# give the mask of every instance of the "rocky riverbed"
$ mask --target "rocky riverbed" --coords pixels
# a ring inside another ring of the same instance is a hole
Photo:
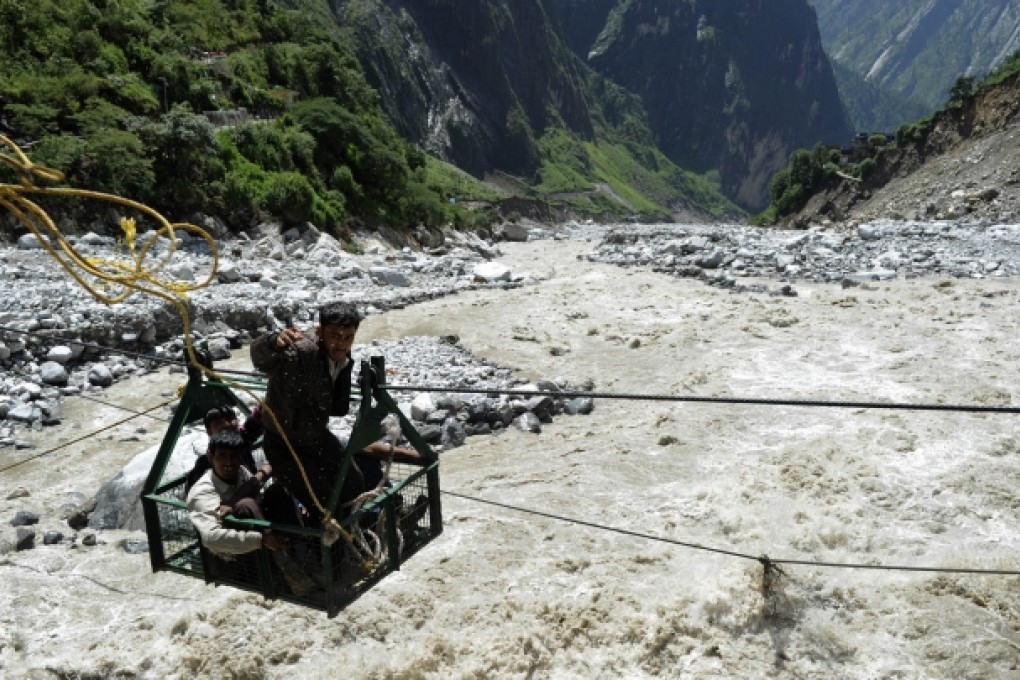
[[[1020,523],[1012,492],[1020,478],[1012,415],[759,407],[599,399],[589,417],[551,417],[539,433],[510,425],[441,449],[444,489],[587,522],[585,527],[444,495],[445,534],[334,620],[282,603],[149,570],[137,529],[73,529],[64,517],[159,438],[165,422],[146,415],[116,426],[126,403],[139,412],[171,398],[182,377],[151,361],[179,353],[179,339],[155,324],[155,348],[141,345],[146,326],[163,312],[136,302],[132,327],[112,319],[132,307],[83,311],[83,298],[41,299],[65,290],[56,275],[22,247],[2,260],[22,302],[4,301],[10,353],[4,360],[5,402],[36,404],[40,418],[0,422],[26,448],[0,447],[5,466],[64,443],[65,449],[5,470],[0,487],[0,512],[7,522],[36,513],[39,539],[32,550],[16,550],[13,526],[0,565],[8,589],[0,597],[0,668],[6,676],[332,677],[338,668],[359,677],[680,677],[1013,677],[1020,665],[1017,577],[792,566],[764,592],[759,562],[682,546],[699,545],[737,554],[824,562],[1016,570]],[[245,337],[290,321],[307,325],[317,298],[352,295],[371,313],[360,330],[358,353],[380,352],[407,381],[457,379],[496,387],[558,383],[612,393],[1011,405],[1020,353],[1011,346],[1019,293],[1009,225],[877,222],[836,231],[769,232],[743,227],[565,225],[521,243],[458,245],[424,255],[367,243],[364,255],[333,251],[337,261],[320,265],[302,233],[224,244],[223,253],[237,252],[238,281],[220,281],[192,300],[202,339],[232,354],[221,365],[245,367]],[[56,344],[34,339],[40,331],[60,332],[65,347],[111,342],[153,358],[85,349],[75,359],[46,359]],[[93,367],[130,366],[104,388],[88,378]],[[48,360],[65,367],[67,385],[43,382],[40,367]],[[405,287],[371,273],[380,266],[408,277]],[[200,271],[204,254],[184,247],[181,261]],[[246,308],[244,324],[209,310]],[[76,444],[74,438],[105,426],[111,430]],[[362,272],[333,281],[332,268]],[[63,532],[62,540],[44,544],[46,532]]]

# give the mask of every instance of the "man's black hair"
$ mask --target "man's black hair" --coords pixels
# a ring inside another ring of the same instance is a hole
[[[248,449],[248,445],[239,430],[227,428],[216,433],[210,436],[207,450],[209,454],[221,449],[234,450],[240,451],[242,454]]]
[[[237,420],[237,414],[231,406],[224,405],[220,405],[212,408],[204,415],[203,420],[204,425],[208,431],[211,424],[217,420],[224,419]]]
[[[363,318],[357,308],[353,303],[341,301],[335,301],[320,306],[318,312],[320,326],[358,327]]]

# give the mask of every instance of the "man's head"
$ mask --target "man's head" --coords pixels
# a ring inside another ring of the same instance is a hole
[[[210,436],[225,429],[238,430],[238,418],[236,412],[232,407],[224,405],[212,407],[205,415],[203,420],[206,431]]]
[[[207,457],[215,474],[222,480],[232,484],[236,482],[241,462],[248,451],[248,446],[239,431],[235,429],[228,428],[221,430],[210,436],[207,452]]]
[[[316,328],[316,332],[329,356],[334,362],[343,363],[351,349],[362,317],[354,304],[338,301],[323,305],[319,309],[319,324]]]

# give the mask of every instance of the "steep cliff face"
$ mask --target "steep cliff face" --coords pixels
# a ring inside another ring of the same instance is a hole
[[[1020,0],[898,0],[811,0],[817,11],[820,31],[830,57],[871,82],[885,87],[932,110],[944,103],[949,89],[957,77],[967,75],[982,76],[1020,48]]]
[[[453,0],[342,0],[334,2],[335,11],[352,35],[368,78],[383,94],[383,106],[405,136],[477,176],[493,169],[526,175],[538,168],[539,156],[535,141],[552,122],[551,117],[584,140],[595,136],[582,65],[559,40],[540,0],[489,0],[464,3]]]
[[[813,12],[804,0],[690,0],[670,3],[631,0],[614,4],[595,43],[582,50],[593,68],[641,97],[662,149],[676,163],[701,170],[719,169],[725,193],[745,207],[756,210],[767,204],[770,175],[783,166],[792,150],[822,142],[836,143],[848,139],[851,133],[839,97],[830,65],[822,47]],[[577,0],[549,0],[568,43],[579,49],[590,32],[587,23],[576,26],[568,20]]]
[[[614,120],[646,121],[659,146],[674,163],[698,172],[719,171],[724,193],[746,209],[758,210],[768,202],[768,182],[794,149],[821,141],[839,144],[851,136],[810,7],[802,0],[689,0],[667,3],[636,0],[478,0],[468,3],[451,0],[333,0],[334,11],[353,39],[369,79],[383,94],[383,106],[405,136],[477,176],[497,170],[526,176],[543,162],[537,140],[553,125],[582,140],[593,140],[598,127]],[[597,93],[596,72],[637,96],[644,109],[625,116],[616,111],[625,100],[617,96],[609,107]]]
[[[589,52],[604,29],[611,11],[620,4],[620,0],[546,0],[546,6],[557,25],[565,43],[572,51],[585,60]]]

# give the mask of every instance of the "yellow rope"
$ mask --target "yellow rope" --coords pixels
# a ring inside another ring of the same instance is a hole
[[[0,151],[0,161],[14,169],[18,176],[19,184],[0,184],[0,208],[9,211],[36,236],[42,246],[72,278],[96,299],[108,305],[118,304],[137,291],[165,300],[176,308],[182,320],[184,342],[189,364],[207,375],[247,394],[260,403],[276,425],[298,467],[309,494],[323,518],[325,529],[323,541],[330,545],[340,535],[350,544],[353,536],[344,530],[315,494],[305,469],[275,415],[265,402],[242,385],[201,364],[196,357],[192,337],[190,317],[186,304],[187,293],[209,286],[218,270],[219,252],[213,237],[198,226],[188,223],[171,223],[160,213],[147,205],[112,194],[81,189],[35,185],[34,178],[53,183],[62,181],[64,177],[61,171],[34,163],[15,143],[1,134],[0,142],[9,152]],[[129,256],[128,260],[83,257],[65,237],[45,210],[29,198],[33,195],[91,199],[123,206],[155,221],[158,226],[141,246],[137,242],[137,224],[134,218],[121,218],[120,225]],[[161,278],[159,274],[169,264],[176,249],[175,235],[178,230],[196,235],[209,245],[213,260],[209,275],[197,284]],[[169,242],[166,254],[152,266],[146,267],[152,249],[160,237],[166,237]]]

